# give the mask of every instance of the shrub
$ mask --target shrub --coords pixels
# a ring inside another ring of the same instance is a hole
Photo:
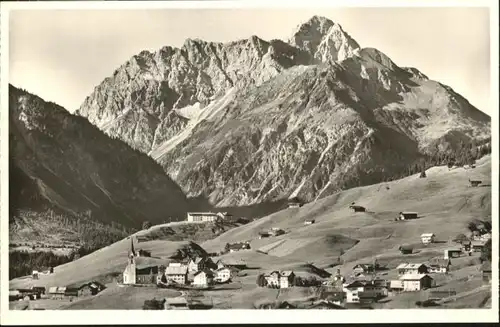
[[[152,225],[149,221],[144,221],[142,225],[142,229],[145,230],[145,229],[149,229]]]

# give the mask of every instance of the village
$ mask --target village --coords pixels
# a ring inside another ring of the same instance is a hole
[[[446,276],[457,259],[465,257],[478,257],[491,237],[491,227],[480,224],[468,235],[461,234],[452,240],[442,241],[430,230],[421,234],[420,239],[412,244],[401,244],[399,248],[401,259],[396,267],[390,268],[380,264],[377,260],[356,264],[349,270],[336,269],[335,273],[322,277],[314,276],[304,277],[292,270],[279,270],[263,271],[260,267],[255,286],[262,288],[275,289],[282,292],[296,288],[314,288],[320,296],[310,302],[292,303],[285,301],[279,304],[265,303],[259,308],[292,309],[335,309],[370,308],[373,304],[386,301],[392,297],[403,293],[427,291],[426,299],[414,304],[418,307],[434,306],[441,299],[452,296],[455,290],[439,288],[435,280],[442,280],[441,276]],[[148,250],[137,248],[137,237],[131,236],[125,267],[116,280],[121,287],[144,287],[177,290],[181,292],[179,296],[145,300],[142,309],[170,310],[175,309],[203,309],[218,308],[212,303],[202,303],[193,300],[186,294],[192,291],[201,292],[230,289],[248,269],[255,269],[247,265],[244,260],[224,259],[213,259],[229,253],[234,256],[244,252],[253,251],[265,253],[262,249],[251,249],[251,239],[233,243],[227,243],[220,248],[220,252],[203,255],[187,255],[181,258],[168,258],[163,265],[147,259],[154,257],[154,253]],[[71,302],[95,296],[105,290],[107,286],[93,279],[77,287],[60,285],[34,286],[30,288],[9,290],[9,301],[35,301],[46,298],[56,299],[67,299]],[[200,223],[212,224],[223,219],[233,219],[230,213],[188,212],[185,224]],[[442,255],[423,262],[406,258],[417,252],[419,248],[435,245],[443,242]],[[288,230],[275,226],[267,230],[261,230],[255,239],[262,239],[287,235]],[[402,211],[394,219],[395,223],[422,219],[417,212]],[[485,260],[481,265],[482,282],[488,285],[491,281],[491,262]],[[368,208],[352,202],[349,208],[354,214],[369,212]],[[288,203],[288,209],[297,209],[303,205],[299,198],[291,198]],[[37,281],[41,276],[54,273],[53,268],[44,272],[33,271],[31,278]],[[314,225],[315,219],[304,219],[303,227]],[[471,186],[476,187],[478,183],[471,182]],[[454,246],[447,246],[452,242]]]

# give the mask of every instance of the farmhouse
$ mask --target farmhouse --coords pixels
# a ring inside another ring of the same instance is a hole
[[[229,268],[225,267],[222,267],[215,270],[216,277],[215,275],[215,281],[219,283],[223,283],[229,281],[231,278],[231,271]]]
[[[490,239],[491,239],[491,233],[488,232],[483,234],[477,233],[480,235],[475,234],[472,236],[472,240],[477,241],[486,241]]]
[[[79,293],[78,290],[79,292],[78,288],[70,288],[68,287],[65,289],[64,296],[69,297],[78,297]]]
[[[491,262],[489,261],[484,261],[481,267],[483,281],[488,282],[490,282],[492,277]]]
[[[399,215],[399,220],[403,220],[416,219],[418,218],[418,213],[416,212],[400,212]]]
[[[428,273],[428,267],[425,265],[421,263],[402,263],[396,267],[397,270],[399,275],[412,274],[423,274]]]
[[[485,241],[475,241],[471,242],[471,250],[474,252],[481,252],[484,247],[486,243]]]
[[[33,270],[32,273],[32,279],[39,279],[39,271],[35,270]]]
[[[188,302],[184,297],[178,297],[166,298],[165,301],[165,310],[185,310],[189,309]]]
[[[421,235],[421,241],[424,245],[425,244],[433,243],[435,239],[435,234],[431,233],[424,233],[422,234]]]
[[[350,205],[349,208],[354,212],[366,212],[366,208],[363,207],[358,205]]]
[[[390,291],[394,291],[398,292],[403,291],[404,287],[403,282],[402,280],[391,280],[389,284],[389,287]]]
[[[451,248],[449,249],[445,249],[444,252],[444,259],[448,259],[453,258],[460,257],[462,253],[462,250],[459,248]]]
[[[408,274],[404,275],[399,278],[403,283],[403,290],[406,291],[419,291],[423,289],[431,288],[433,283],[433,278],[426,274]]]
[[[209,269],[205,269],[195,273],[194,276],[193,285],[199,287],[205,287],[212,284],[214,276],[214,275]]]
[[[194,273],[198,271],[204,270],[205,268],[212,269],[216,269],[217,265],[208,257],[198,257],[194,259],[189,260],[188,269],[189,273]]]
[[[239,259],[232,259],[234,260],[222,262],[220,259],[217,264],[217,265],[220,269],[220,266],[229,268],[230,269],[237,269],[239,270],[247,268],[247,266],[245,262],[243,260]]]
[[[274,271],[269,274],[264,275],[264,277],[267,283],[267,286],[272,287],[279,287],[280,283],[280,272],[278,271]]]
[[[387,295],[387,290],[384,284],[375,283],[368,281],[363,281],[357,280],[343,285],[343,290],[346,295],[346,303],[360,303],[360,296],[362,297],[375,298],[382,297]]]
[[[30,289],[34,290],[32,291],[39,294],[45,294],[46,290],[46,289],[47,288],[38,286],[34,286]]]
[[[187,283],[188,267],[184,265],[175,265],[170,264],[165,270],[164,275],[167,282],[172,282],[174,283],[183,285]]]
[[[78,289],[78,294],[79,296],[90,295],[95,295],[97,294],[106,288],[104,285],[98,282],[90,282],[80,286]]]
[[[340,305],[344,302],[346,295],[346,293],[342,289],[338,290],[336,289],[330,290],[328,289],[322,292],[320,297],[322,297],[320,298],[328,301],[328,302]]]
[[[375,265],[370,263],[365,263],[363,264],[356,264],[353,268],[353,272],[356,273],[370,273],[375,271]]]
[[[65,294],[66,290],[66,288],[65,286],[61,287],[62,286],[56,287],[58,286],[52,286],[54,287],[49,287],[48,294],[51,298],[55,299],[56,298],[63,298]]]
[[[270,235],[273,236],[277,236],[285,234],[285,231],[284,230],[277,227],[273,227],[269,232]]]
[[[227,243],[225,247],[225,250],[228,252],[234,252],[244,250],[248,250],[250,249],[250,245],[249,242],[240,242],[238,243]]]
[[[446,259],[434,258],[435,259],[431,259],[428,265],[428,272],[431,273],[449,273],[450,259]]]
[[[302,201],[298,198],[297,197],[293,197],[288,200],[288,207],[291,208],[299,208],[303,205]]]
[[[344,309],[346,308],[334,302],[332,302],[324,300],[320,300],[308,306],[308,309],[321,310],[327,310]]]
[[[310,225],[315,223],[315,222],[314,218],[313,220],[306,220],[304,221],[304,225]]]
[[[476,187],[480,185],[481,183],[482,185],[482,181],[480,180],[471,180],[469,179],[470,186],[472,187]]]
[[[219,217],[217,213],[209,212],[188,212],[187,215],[187,221],[190,222],[211,222],[216,221]]]
[[[282,271],[280,274],[280,281],[279,279],[280,288],[287,288],[293,286],[294,279],[295,275],[293,272],[294,271]]]
[[[412,254],[413,252],[413,248],[411,246],[407,246],[403,245],[399,247],[399,250],[401,254]]]
[[[266,238],[270,237],[272,235],[268,232],[259,232],[259,239]]]

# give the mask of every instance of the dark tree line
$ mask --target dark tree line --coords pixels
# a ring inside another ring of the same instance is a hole
[[[467,143],[463,142],[459,143],[454,149],[441,150],[437,145],[419,158],[410,163],[405,167],[401,167],[389,172],[385,170],[378,170],[374,168],[360,168],[359,166],[353,171],[348,172],[341,177],[338,184],[339,189],[347,189],[360,186],[379,183],[385,181],[390,181],[399,179],[416,174],[421,174],[431,167],[438,166],[447,165],[448,167],[470,165],[474,164],[475,160],[479,159],[488,154],[491,154],[491,145],[490,140],[477,141],[472,141]],[[426,177],[424,172],[422,177]]]
[[[480,259],[481,262],[488,261],[490,261],[491,263],[492,257],[492,243],[490,238],[485,244],[485,245],[482,249]]]
[[[61,255],[57,255],[49,251],[44,252],[11,251],[13,252],[9,252],[9,280],[15,278],[23,276],[31,275],[33,270],[44,270],[72,261],[72,256]]]

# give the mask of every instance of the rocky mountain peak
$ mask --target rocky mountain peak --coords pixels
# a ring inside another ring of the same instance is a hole
[[[489,131],[489,119],[450,89],[430,80],[415,68],[398,67],[387,55],[374,48],[363,48],[338,24],[324,17],[314,16],[298,27],[288,42],[280,40],[264,40],[255,35],[224,43],[187,39],[181,48],[164,47],[153,54],[143,53],[121,66],[94,91],[83,103],[79,113],[110,135],[149,155],[163,166],[189,196],[204,196],[216,205],[246,205],[282,199],[293,191],[309,200],[335,191],[343,185],[376,180],[405,168],[407,163],[422,156],[436,140],[484,138]]]
[[[312,55],[316,62],[323,62],[340,61],[352,56],[356,49],[359,49],[359,44],[344,31],[341,25],[334,22],[324,17],[318,16],[314,16],[306,22],[298,26],[289,41],[290,44],[308,52]]]

